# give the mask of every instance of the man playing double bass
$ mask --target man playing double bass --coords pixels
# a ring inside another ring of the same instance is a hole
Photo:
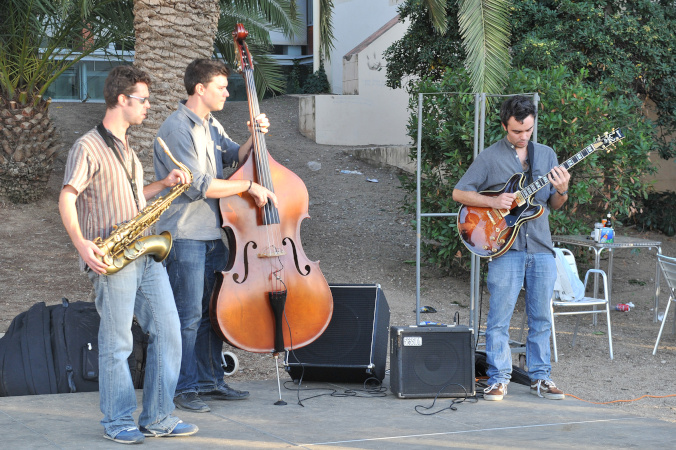
[[[252,137],[240,146],[231,140],[221,125],[210,113],[222,109],[229,94],[227,89],[229,70],[221,61],[198,58],[188,65],[183,79],[189,99],[179,102],[178,110],[166,119],[158,133],[177,159],[186,165],[193,174],[193,186],[174,201],[158,222],[157,232],[169,231],[175,240],[166,264],[181,324],[182,348],[181,370],[174,400],[177,408],[195,412],[207,412],[211,410],[200,396],[206,396],[220,400],[238,400],[247,398],[249,393],[231,388],[224,382],[221,361],[222,341],[210,326],[209,303],[215,280],[215,271],[224,271],[228,258],[228,250],[223,242],[218,198],[234,195],[251,195],[259,208],[271,200],[277,207],[277,198],[273,192],[251,180],[224,180],[224,168],[243,162],[252,147]],[[173,164],[156,142],[154,150],[154,165],[156,178],[161,179],[166,176]],[[256,126],[265,134],[270,122],[262,113],[256,119]]]

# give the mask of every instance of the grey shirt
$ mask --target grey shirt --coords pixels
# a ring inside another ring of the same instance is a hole
[[[500,191],[508,180],[516,173],[523,173],[523,168],[514,147],[505,137],[481,152],[454,188],[459,190],[479,192],[484,191]],[[538,253],[549,252],[553,254],[553,246],[548,219],[550,208],[548,203],[549,197],[555,193],[554,187],[549,183],[537,192],[530,201],[544,206],[544,212],[540,217],[523,223],[510,250],[526,251],[530,253]],[[549,171],[558,165],[556,154],[552,148],[534,142],[534,162],[530,162],[533,169],[533,179],[546,176]],[[523,187],[529,186],[526,179]]]
[[[172,202],[168,210],[161,215],[157,225],[157,233],[168,230],[175,239],[212,240],[221,238],[221,223],[218,199],[206,197],[206,193],[213,179],[223,179],[223,168],[237,164],[239,145],[230,139],[219,122],[211,115],[204,121],[184,105],[186,101],[181,101],[177,110],[166,119],[160,128],[157,136],[163,139],[176,160],[186,165],[192,173],[193,179],[191,187],[184,193]],[[154,166],[156,179],[164,179],[172,169],[177,168],[156,140],[154,146]],[[168,187],[162,192],[163,196],[170,191]]]

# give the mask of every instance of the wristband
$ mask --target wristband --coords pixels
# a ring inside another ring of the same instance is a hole
[[[247,190],[247,192],[250,191],[250,190],[252,186],[253,182],[254,181],[250,180],[250,184]]]
[[[566,196],[568,194],[568,190],[564,191],[563,193],[558,191],[557,189],[557,193],[561,196]]]

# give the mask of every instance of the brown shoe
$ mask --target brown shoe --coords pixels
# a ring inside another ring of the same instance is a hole
[[[562,390],[558,389],[555,385],[553,381],[549,380],[537,380],[531,382],[530,390],[531,394],[535,395],[549,399],[557,400],[561,400],[565,398],[565,395]]]
[[[501,401],[507,393],[507,384],[503,383],[495,383],[484,389],[484,393],[483,398],[489,401]]]

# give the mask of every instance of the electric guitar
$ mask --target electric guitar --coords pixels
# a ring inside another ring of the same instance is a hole
[[[457,216],[457,226],[462,242],[471,252],[480,257],[492,258],[499,257],[510,249],[522,224],[539,217],[544,213],[544,206],[531,202],[535,193],[550,183],[547,176],[540,177],[524,188],[525,173],[515,173],[500,191],[484,191],[480,194],[496,197],[505,192],[517,194],[511,209],[497,209],[485,207],[461,206]],[[595,142],[586,147],[566,161],[561,166],[568,169],[596,151],[604,148],[609,152],[613,145],[625,137],[620,129],[613,129],[611,133],[606,132],[603,136],[599,136]]]

